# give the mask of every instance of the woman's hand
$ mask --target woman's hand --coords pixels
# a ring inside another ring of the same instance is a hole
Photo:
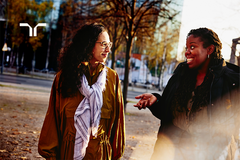
[[[144,109],[147,107],[149,107],[158,100],[157,99],[153,94],[148,93],[144,93],[144,94],[139,95],[134,98],[139,99],[140,99],[138,103],[134,105],[134,107],[138,107],[139,110]]]

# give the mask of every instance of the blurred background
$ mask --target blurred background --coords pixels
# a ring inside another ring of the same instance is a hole
[[[206,27],[215,31],[219,36],[223,44],[222,55],[225,60],[240,66],[239,52],[240,52],[240,13],[240,1],[235,0],[148,0],[0,0],[0,45],[1,49],[0,53],[1,75],[4,72],[14,72],[18,74],[27,74],[42,73],[55,74],[58,67],[57,58],[62,47],[70,43],[72,36],[76,31],[80,27],[86,23],[97,22],[103,23],[108,29],[113,46],[111,52],[108,57],[107,66],[117,71],[123,83],[123,90],[124,100],[126,100],[127,90],[128,86],[139,86],[147,88],[155,88],[162,91],[166,85],[168,80],[171,76],[177,64],[185,60],[184,56],[186,35],[192,29],[202,27]],[[20,23],[27,23],[30,27],[25,26],[20,26]],[[37,35],[29,35],[36,29]],[[36,26],[41,23],[47,24],[45,26]]]

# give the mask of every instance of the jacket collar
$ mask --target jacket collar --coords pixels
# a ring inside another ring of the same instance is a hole
[[[214,76],[218,77],[219,76],[222,74],[223,70],[223,69],[226,65],[226,63],[224,59],[220,59],[222,60],[216,65],[209,68],[209,71],[214,74]],[[178,67],[175,69],[174,73],[179,73],[179,71],[182,76],[185,72],[186,71],[188,71],[188,73],[190,69],[188,67],[187,62],[184,62],[180,63]]]
[[[214,74],[215,77],[219,77],[223,72],[225,67],[226,67],[226,63],[224,59],[221,59],[220,63],[219,63],[216,65],[209,68],[209,71]]]
[[[94,75],[99,73],[103,70],[104,66],[104,64],[103,63],[99,63],[99,64],[96,68],[92,74],[90,74],[90,66],[89,62],[80,62],[88,69],[86,71],[88,72],[84,74],[87,74],[91,76],[95,76]]]

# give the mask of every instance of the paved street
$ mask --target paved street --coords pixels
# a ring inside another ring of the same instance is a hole
[[[54,78],[40,77],[32,76],[28,75],[18,74],[19,75],[14,74],[4,73],[5,74],[0,74],[0,84],[3,84],[12,86],[16,86],[24,88],[35,88],[41,90],[50,90],[52,85],[53,79]],[[132,101],[135,97],[136,96],[143,93],[160,93],[161,95],[161,92],[156,89],[149,89],[131,86],[129,86],[128,89],[128,93],[127,98]]]
[[[21,144],[22,139],[26,141],[28,146],[31,147],[27,157],[34,157],[40,159],[40,157],[37,152],[37,142],[41,127],[46,111],[53,78],[35,77],[31,77],[24,75],[14,75],[4,74],[0,76],[0,95],[1,111],[2,115],[0,119],[1,124],[0,131],[0,142],[9,144],[9,142],[15,145],[18,141],[18,147],[26,147],[25,143]],[[156,140],[156,137],[159,126],[159,120],[152,115],[148,109],[144,110],[139,110],[133,106],[137,101],[134,97],[143,93],[151,93],[156,92],[162,94],[157,90],[129,86],[128,89],[128,97],[127,95],[128,102],[126,110],[126,147],[124,155],[122,159],[125,160],[145,160],[149,159],[153,151],[153,147]],[[19,154],[23,152],[13,149],[0,148],[5,154],[10,153]],[[27,138],[26,133],[30,135],[33,139],[31,141]],[[227,152],[227,146],[223,153]],[[239,154],[240,149],[239,147],[237,153]],[[6,138],[1,139],[1,135]],[[25,151],[30,148],[25,148],[24,151]],[[11,141],[14,139],[15,137],[15,141]]]
[[[0,129],[0,159],[2,157],[12,159],[17,159],[22,158],[44,160],[38,153],[37,149],[37,145],[41,127],[46,113],[52,83],[52,79],[46,79],[27,77],[12,75],[0,75],[0,106],[1,115],[0,120],[1,124]],[[126,109],[126,114],[125,118],[126,124],[126,145],[124,154],[122,160],[146,160],[150,159],[156,139],[160,121],[152,115],[148,109],[144,110],[139,110],[132,106],[138,101],[134,99],[134,97],[144,92],[156,92],[158,91],[141,88],[138,88],[129,86],[128,97],[128,103]]]

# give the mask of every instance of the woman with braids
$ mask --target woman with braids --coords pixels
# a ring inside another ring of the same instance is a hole
[[[56,75],[52,86],[48,110],[44,121],[39,140],[38,149],[40,155],[47,159],[72,160],[70,159],[81,160],[115,160],[120,159],[123,154],[125,143],[125,127],[123,101],[119,77],[115,71],[105,66],[105,62],[112,45],[110,41],[108,33],[104,26],[100,24],[94,23],[93,24],[85,25],[78,30],[74,36],[71,43],[64,49],[59,58],[59,71]]]
[[[225,62],[221,55],[221,51],[222,45],[216,33],[207,28],[198,28],[190,31],[187,36],[186,43],[186,53],[185,51],[186,62],[180,63],[175,70],[173,75],[170,79],[162,95],[146,93],[136,97],[140,101],[134,106],[140,109],[148,107],[154,116],[161,120],[161,125],[159,129],[158,136],[151,160],[185,160],[192,159],[197,160],[230,159],[237,158],[237,149],[236,142],[239,138],[240,109],[239,102],[240,95],[239,82],[239,67]]]

